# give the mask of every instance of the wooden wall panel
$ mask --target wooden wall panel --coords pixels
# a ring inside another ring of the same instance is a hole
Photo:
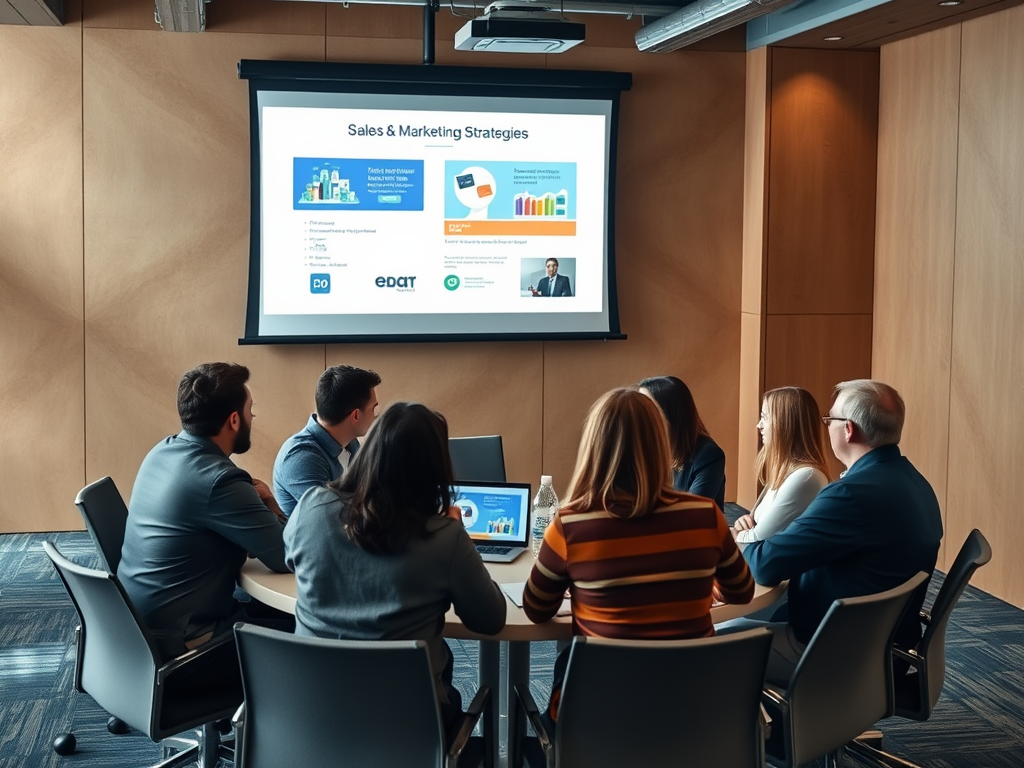
[[[531,483],[536,490],[542,469],[542,416],[544,409],[541,384],[544,380],[543,344],[539,343],[480,343],[359,345],[328,346],[327,365],[343,363],[376,370],[383,380],[376,393],[382,406],[395,401],[421,402],[445,414],[451,436],[464,436],[498,434],[502,436],[507,476],[510,481]]]
[[[82,272],[81,28],[72,27],[1,27],[0,32],[0,209],[0,410],[3,416],[0,444],[0,532],[81,529],[81,520],[72,502],[84,479],[83,405]]]
[[[744,55],[682,52],[668,56],[646,56],[620,49],[591,49],[581,46],[572,66],[633,72],[635,86],[622,97],[617,171],[616,256],[622,329],[630,336],[626,342],[544,344],[544,472],[553,474],[558,492],[564,491],[574,465],[582,421],[589,406],[603,392],[650,375],[676,374],[690,385],[704,422],[728,455],[726,499],[734,495],[740,331],[739,322],[742,223]]]
[[[1024,475],[1020,470],[1020,458],[1024,453],[1019,384],[1024,378],[1024,350],[1019,337],[1024,324],[1024,219],[1021,215],[1024,186],[1024,72],[1024,8],[1017,8],[963,24],[953,317],[947,531],[951,554],[972,528],[979,527],[993,544],[994,562],[975,576],[976,585],[1018,606],[1024,606],[1024,562],[1017,554],[1024,544],[1017,510],[1024,495]]]
[[[898,388],[909,409],[900,448],[933,485],[941,506],[946,509],[946,482],[949,435],[949,395],[952,322],[959,94],[960,90],[960,25],[883,47],[881,57],[878,176],[872,376]],[[940,567],[946,566],[946,558],[940,554]]]
[[[740,379],[738,411],[738,443],[736,472],[737,482],[736,502],[747,509],[751,509],[757,498],[759,490],[754,470],[755,460],[760,447],[760,438],[756,428],[759,417],[761,398],[763,393],[765,324],[763,314],[743,312],[741,316]]]
[[[765,367],[764,391],[783,386],[800,386],[811,392],[824,416],[831,404],[833,387],[840,381],[870,377],[871,361],[872,315],[827,315],[769,315],[766,322]],[[844,467],[830,455],[833,479]]]
[[[763,382],[763,359],[766,259],[767,197],[766,193],[768,129],[770,124],[769,73],[770,58],[767,47],[746,53],[745,129],[743,235],[742,254],[740,372],[738,413],[739,423],[736,475],[737,481],[736,501],[749,510],[757,499],[758,490],[753,468],[759,445],[759,436],[747,428],[752,419],[756,425]]]
[[[253,451],[239,462],[266,480],[281,441],[300,427],[317,377],[324,367],[323,347],[239,347],[246,301],[249,237],[248,88],[234,74],[240,58],[300,58],[324,41],[297,36],[197,35],[86,29],[84,44],[86,61],[84,88],[87,472],[90,479],[110,474],[127,497],[142,457],[161,437],[179,430],[175,401],[176,384],[183,372],[203,361],[228,360],[250,365],[256,416]],[[138,61],[160,61],[160,67],[138,67]]]
[[[778,49],[772,49],[770,154],[768,248],[773,263],[767,283],[767,311],[774,314],[819,313],[870,313],[872,298],[872,272],[867,266],[873,259],[878,86],[878,56],[874,52]]]

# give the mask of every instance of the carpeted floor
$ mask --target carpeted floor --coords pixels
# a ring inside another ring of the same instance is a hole
[[[106,731],[106,715],[88,696],[72,691],[74,656],[72,641],[77,615],[41,546],[43,539],[52,539],[68,558],[84,564],[96,563],[91,541],[85,533],[0,535],[0,768],[118,768],[153,764],[160,758],[160,748],[138,733],[115,737]],[[893,720],[881,724],[886,748],[932,768],[1021,768],[1024,764],[1024,612],[970,587],[953,615],[949,626],[946,687],[932,719],[924,724]],[[531,689],[538,702],[546,701],[555,651],[553,642],[533,644]],[[468,701],[476,685],[476,644],[468,641],[451,641],[456,661],[455,681]],[[69,757],[59,757],[50,749],[54,737],[71,729],[78,738],[78,753]]]

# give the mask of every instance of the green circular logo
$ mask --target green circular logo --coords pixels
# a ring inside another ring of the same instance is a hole
[[[447,276],[444,280],[444,285],[447,290],[453,291],[459,288],[461,282],[459,277],[455,274]]]

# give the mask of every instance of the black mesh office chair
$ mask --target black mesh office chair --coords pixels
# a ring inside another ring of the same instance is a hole
[[[532,768],[622,768],[627,765],[648,768],[753,768],[764,765],[764,735],[760,697],[772,639],[770,631],[761,628],[739,633],[684,641],[628,641],[574,637],[561,694],[556,732],[552,739],[528,690],[516,688],[516,697],[538,736],[523,741]],[[519,755],[513,751],[511,766],[519,763]]]
[[[231,716],[242,700],[240,680],[235,676],[235,685],[209,684],[191,674],[197,665],[203,668],[238,670],[233,640],[230,634],[163,664],[148,633],[115,575],[105,571],[86,568],[67,560],[51,542],[44,542],[44,550],[54,565],[80,617],[80,627],[76,630],[77,650],[74,688],[91,696],[101,708],[158,742],[193,729],[200,729],[202,736],[159,766],[165,768],[199,762],[200,768],[213,768],[221,758],[231,761],[233,752],[221,743],[216,723]],[[165,751],[181,748],[188,740],[177,739],[165,745]]]
[[[234,625],[246,701],[234,718],[237,753],[236,768],[282,768],[286,766],[345,766],[349,768],[450,768],[494,764],[489,715],[484,721],[483,738],[470,740],[470,735],[481,714],[491,706],[489,689],[481,688],[471,702],[466,719],[450,746],[446,744],[427,647],[423,641],[352,641],[312,638],[241,623]]]
[[[835,765],[846,744],[893,711],[891,660],[892,639],[914,591],[928,580],[928,575],[922,571],[899,587],[878,594],[835,600],[808,644],[786,687],[765,685],[765,703],[773,720],[767,758],[769,764],[781,768],[794,768],[823,757],[827,765]]]
[[[967,538],[945,578],[930,611],[921,610],[920,618],[925,628],[922,639],[916,649],[906,650],[894,646],[893,655],[895,700],[894,716],[919,721],[929,719],[943,688],[945,675],[945,639],[949,618],[975,571],[989,562],[992,556],[991,547],[981,532],[975,528]],[[902,766],[906,768],[918,768],[917,764],[885,752],[866,741],[857,739],[848,745],[850,751],[881,766]]]
[[[97,547],[101,568],[115,575],[120,561],[128,514],[128,510],[113,480],[109,477],[105,477],[86,486],[78,493],[75,502],[84,520],[87,529]]]

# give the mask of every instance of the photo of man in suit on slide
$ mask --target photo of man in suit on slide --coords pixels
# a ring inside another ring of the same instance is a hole
[[[531,285],[529,289],[534,297],[573,297],[569,278],[558,274],[559,261],[555,258],[548,258],[545,263],[546,276],[539,281],[536,290]]]

